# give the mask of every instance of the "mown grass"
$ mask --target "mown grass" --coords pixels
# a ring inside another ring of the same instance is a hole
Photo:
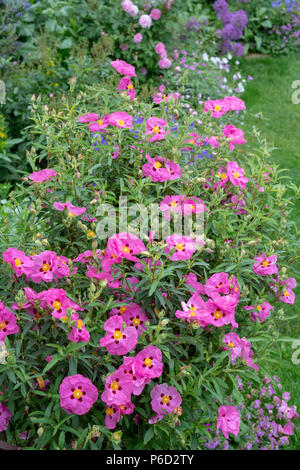
[[[258,127],[262,134],[275,148],[271,161],[288,170],[287,174],[296,185],[300,186],[300,104],[293,103],[292,98],[296,90],[292,85],[296,80],[300,80],[300,53],[281,57],[246,57],[242,59],[240,65],[244,75],[253,77],[253,81],[248,82],[246,91],[243,96],[247,109],[247,113],[243,126],[248,142],[252,140],[251,134],[254,126]],[[291,403],[296,405],[300,413],[300,364],[293,364],[292,356],[295,351],[292,347],[292,342],[281,343],[277,351],[274,351],[274,356],[279,360],[279,364],[272,367],[274,374],[280,378],[284,391],[289,391],[291,395]],[[296,301],[294,305],[287,308],[291,314],[299,314],[297,318],[282,326],[281,331],[285,336],[296,338],[300,340],[300,287],[296,291]],[[299,228],[300,216],[300,200],[297,200],[294,211],[294,218]],[[292,448],[300,449],[300,429],[299,427],[292,444]],[[296,98],[300,99],[300,92]],[[258,117],[262,114],[263,118]],[[298,428],[300,423],[298,419]]]

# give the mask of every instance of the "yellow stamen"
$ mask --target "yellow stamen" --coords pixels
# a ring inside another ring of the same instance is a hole
[[[196,307],[192,306],[190,310],[190,316],[193,317],[197,315],[197,311]]]
[[[125,312],[127,309],[127,308],[128,307],[124,306],[120,308],[120,312],[121,314]]]
[[[179,242],[176,246],[176,249],[180,251],[184,249],[184,244],[180,243]]]
[[[73,394],[74,398],[78,398],[77,399],[81,398],[82,394],[82,391],[79,389],[75,389],[77,390],[74,390]]]
[[[110,388],[114,391],[118,390],[119,389],[119,385],[117,381],[115,381],[111,383]]]
[[[219,319],[223,317],[223,313],[218,309],[217,309],[214,314],[214,318],[217,319]]]
[[[159,126],[154,126],[152,132],[155,134],[159,132],[160,128]]]
[[[160,168],[162,166],[160,162],[158,161],[156,161],[154,165],[155,168]]]
[[[43,389],[45,387],[45,383],[42,377],[37,377],[37,379],[36,379],[40,388]]]
[[[137,326],[141,323],[140,322],[139,318],[134,318],[132,321],[133,326]]]
[[[115,334],[113,335],[116,340],[120,340],[123,336],[121,331],[117,330],[113,333]]]
[[[51,268],[51,266],[49,264],[45,263],[44,265],[43,263],[42,269],[44,272],[48,272]]]
[[[214,110],[218,112],[222,110],[220,109],[222,109],[220,105],[215,105],[214,108]]]
[[[111,416],[114,412],[114,410],[113,409],[109,407],[110,408],[106,408],[105,412],[107,416],[108,415]]]
[[[169,403],[170,399],[170,397],[168,396],[163,396],[162,398],[162,402],[165,404]]]
[[[53,303],[53,305],[54,309],[59,310],[61,307],[61,302],[57,300]]]
[[[6,323],[3,321],[1,321],[0,324],[0,330],[2,330],[6,327]]]
[[[18,267],[20,267],[22,263],[20,259],[18,258],[17,258],[13,261],[15,261],[15,265]]]
[[[124,121],[121,119],[120,118],[117,122],[117,124],[121,127],[125,126],[124,125]]]
[[[152,360],[150,358],[146,358],[144,361],[144,364],[149,367],[152,365]]]

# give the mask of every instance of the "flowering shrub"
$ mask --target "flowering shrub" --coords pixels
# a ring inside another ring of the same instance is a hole
[[[218,35],[219,35],[221,39],[220,48],[221,53],[224,54],[230,50],[235,56],[242,56],[244,53],[244,48],[242,44],[236,41],[241,39],[243,35],[243,31],[247,24],[248,20],[247,13],[243,10],[238,10],[232,13],[229,8],[229,4],[224,0],[216,0],[213,7],[216,12],[217,16],[221,21],[223,25],[222,29],[218,31]]]
[[[293,435],[295,426],[294,422],[299,416],[294,405],[289,407],[290,393],[282,390],[282,386],[276,376],[271,377],[276,382],[271,384],[269,377],[265,377],[261,388],[249,380],[245,383],[237,376],[237,387],[241,394],[241,403],[237,408],[230,405],[224,406],[219,408],[219,414],[216,428],[212,423],[207,423],[207,429],[212,436],[204,444],[207,449],[218,449],[227,450],[232,448],[229,438],[229,431],[235,435],[240,435],[240,448],[250,450],[277,450],[289,445],[289,438]],[[240,424],[243,416],[249,425],[244,427],[244,431],[240,430]],[[229,397],[230,402],[233,400]]]
[[[245,13],[248,17],[248,21],[243,32],[243,39],[246,51],[256,51],[264,53],[277,54],[287,53],[294,50],[299,46],[300,26],[300,9],[299,2],[295,0],[284,0],[272,1],[259,0],[254,2],[247,1],[242,3],[242,7]],[[234,9],[239,9],[241,6],[241,2],[233,1],[228,4]]]
[[[259,149],[248,148],[241,129],[230,124],[231,117],[245,108],[243,101],[233,95],[205,102],[195,119],[178,106],[179,96],[151,105],[139,100],[134,66],[113,60],[111,71],[125,88],[111,90],[100,85],[87,88],[88,92],[69,96],[50,110],[33,98],[31,135],[39,135],[39,154],[34,147],[26,154],[32,169],[13,194],[14,214],[0,232],[2,250],[0,298],[1,385],[1,429],[5,430],[8,441],[28,448],[137,449],[146,448],[173,449],[200,449],[209,447],[213,437],[206,423],[222,434],[231,448],[245,448],[245,434],[252,432],[245,416],[240,410],[242,393],[235,377],[262,388],[265,375],[274,386],[272,375],[264,371],[271,345],[280,341],[277,325],[280,309],[293,302],[293,267],[297,259],[293,223],[289,221],[290,201],[286,195],[287,189],[276,168],[269,166],[270,150],[266,142],[258,137]],[[293,427],[276,421],[275,432],[284,437]],[[264,436],[263,446],[273,445],[272,436]],[[40,170],[38,159],[46,159],[48,168]],[[130,83],[135,91],[134,100],[127,92]]]

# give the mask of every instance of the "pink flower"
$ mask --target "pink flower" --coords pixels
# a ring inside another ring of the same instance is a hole
[[[136,370],[136,362],[135,357],[126,357],[126,355],[123,359],[123,365],[119,367],[118,371],[123,374],[128,378],[132,379],[132,387],[133,385],[132,393],[137,396],[141,394],[146,384],[150,383],[151,379],[150,377],[147,377],[139,375],[138,374]]]
[[[198,293],[197,293],[192,295],[192,296],[187,303],[182,302],[182,311],[178,310],[175,312],[175,316],[180,319],[186,319],[188,322],[193,321],[199,322],[202,327],[206,326],[206,323],[202,321],[201,313],[205,308],[205,303]]]
[[[264,252],[262,255],[256,258],[253,259],[257,262],[255,262],[252,269],[253,269],[254,273],[259,275],[264,276],[272,274],[276,274],[278,271],[278,267],[276,266],[277,256],[275,255],[271,255],[268,258]]]
[[[140,260],[134,255],[141,253],[141,252],[146,250],[144,243],[135,235],[128,232],[121,232],[110,237],[108,241],[107,246],[104,257],[102,261],[102,268],[106,271],[110,269],[112,264],[121,262],[123,258],[136,262]]]
[[[161,42],[159,42],[155,47],[155,51],[163,60],[163,58],[167,58],[167,51],[165,45]]]
[[[181,204],[183,200],[184,195],[181,195],[177,196],[165,196],[163,200],[161,201],[160,206],[160,210],[162,211],[163,215],[167,220],[171,220],[171,213],[176,213],[181,212]]]
[[[37,283],[41,283],[42,281],[47,282],[51,282],[55,277],[55,275],[58,264],[57,256],[55,252],[48,250],[32,257],[33,265],[31,271],[28,275],[33,281]]]
[[[82,214],[86,211],[86,208],[82,208],[75,206],[73,206],[68,200],[66,203],[54,202],[53,206],[56,210],[60,211],[64,211],[67,207],[70,216],[73,217],[78,216]]]
[[[200,199],[196,197],[190,197],[192,198],[187,198],[183,201],[181,209],[182,209],[182,213],[184,216],[187,215],[194,213],[196,214],[201,213],[206,211],[206,207],[203,201]]]
[[[240,414],[237,408],[233,406],[229,405],[219,406],[218,412],[217,429],[221,428],[222,432],[227,440],[229,437],[229,433],[233,434],[234,436],[238,436],[240,425]]]
[[[172,65],[172,60],[166,57],[159,60],[158,65],[160,69],[167,69],[171,67]]]
[[[134,43],[140,43],[142,41],[143,37],[141,33],[137,33],[137,35],[136,33],[133,39]]]
[[[125,75],[129,77],[134,77],[137,75],[136,74],[134,66],[131,65],[122,60],[116,59],[118,60],[113,61],[110,63],[121,75]]]
[[[157,156],[152,159],[147,153],[146,157],[149,163],[143,165],[142,170],[146,178],[151,177],[152,182],[162,182],[168,180],[173,180],[177,179],[181,177],[181,170],[178,164],[170,161],[166,161],[162,156]]]
[[[289,422],[282,426],[279,423],[278,430],[279,432],[286,435],[293,435],[294,433],[294,427],[295,427],[294,423]]]
[[[85,326],[82,320],[80,319],[76,319],[76,326],[72,327],[72,329],[68,336],[69,341],[76,343],[79,341],[82,342],[87,343],[90,339],[90,335],[88,330],[86,330]]]
[[[149,379],[156,378],[160,377],[163,371],[162,354],[160,349],[155,346],[149,345],[141,351],[136,355],[134,365],[134,369],[137,375],[145,379]]]
[[[123,10],[127,12],[129,15],[133,17],[137,15],[138,11],[138,7],[133,4],[131,0],[123,0],[121,5],[122,5]]]
[[[207,323],[215,326],[220,327],[224,325],[231,324],[233,328],[239,327],[235,320],[234,315],[235,307],[238,303],[238,299],[234,296],[230,294],[225,296],[224,297],[217,293],[212,294],[212,298],[207,301],[205,305],[205,310],[202,315],[202,320]]]
[[[138,333],[134,326],[130,326],[123,329],[123,324],[124,320],[122,316],[114,315],[107,320],[104,325],[104,328],[107,333],[104,337],[100,339],[100,345],[106,348],[110,354],[122,355],[127,354],[130,350],[134,349],[137,343]]]
[[[209,100],[205,102],[205,106],[204,111],[206,112],[211,111],[212,117],[218,118],[222,116],[229,110],[229,105],[225,102],[227,101],[220,99],[216,99],[218,100]]]
[[[243,144],[248,142],[244,139],[244,132],[240,129],[232,125],[226,125],[223,129],[223,136],[229,140],[229,146],[230,150],[234,150],[235,146]]]
[[[155,8],[153,9],[152,9],[150,13],[150,17],[154,20],[159,20],[161,16],[161,10],[156,8]]]
[[[231,352],[232,362],[234,364],[237,358],[242,356],[242,344],[240,337],[235,333],[234,332],[227,334],[224,338],[224,342],[226,346],[223,347],[223,349],[232,351]]]
[[[158,118],[151,116],[147,121],[146,126],[146,130],[145,135],[152,135],[152,136],[149,140],[150,143],[154,141],[161,140],[165,139],[165,130],[163,129],[167,124],[167,123],[164,119]]]
[[[19,332],[19,328],[16,322],[16,318],[14,314],[9,310],[6,308],[4,304],[0,301],[0,342],[4,341],[6,336],[17,333]],[[0,419],[1,421],[1,416]]]
[[[264,322],[270,315],[270,311],[275,307],[271,306],[268,302],[264,302],[256,306],[253,305],[244,307],[243,308],[251,311],[251,320],[255,322],[256,322],[259,318],[260,322]]]
[[[133,388],[132,377],[128,374],[123,374],[121,370],[117,370],[107,378],[105,385],[105,390],[101,396],[101,400],[108,404],[120,405],[128,403],[131,399],[131,395]]]
[[[234,276],[230,279],[227,272],[219,272],[221,273],[216,273],[211,276],[206,282],[205,287],[205,292],[208,297],[211,297],[215,294],[224,294],[226,295],[231,294],[239,298],[240,292],[236,277]]]
[[[241,189],[244,190],[246,186],[246,184],[249,180],[248,178],[244,176],[245,174],[244,170],[238,166],[237,162],[230,161],[227,165],[227,174],[231,182],[234,186],[236,186],[240,185]]]
[[[97,122],[93,122],[90,124],[89,125],[89,130],[92,132],[100,132],[104,129],[107,128],[110,123],[109,120],[109,115],[107,114],[102,118],[98,119]]]
[[[190,258],[196,252],[196,247],[195,240],[190,237],[186,236],[182,236],[177,234],[174,234],[166,238],[166,242],[169,246],[165,249],[165,253],[169,253],[171,250],[175,249],[174,253],[170,256],[168,258],[174,261],[186,260]]]
[[[142,28],[150,28],[152,23],[152,20],[150,16],[145,14],[141,16],[139,20],[139,23]]]
[[[219,136],[211,136],[211,137],[207,137],[203,139],[203,142],[207,142],[211,147],[216,148],[220,148]]]
[[[292,290],[292,289],[297,287],[297,283],[295,279],[296,278],[288,278],[288,279],[281,281],[279,284],[283,286],[283,290],[280,294],[279,299],[280,301],[289,304],[294,304],[295,300],[295,294]]]
[[[10,263],[15,272],[18,277],[22,275],[23,274],[28,275],[31,271],[34,264],[31,258],[31,257],[26,256],[24,252],[20,250],[10,247],[4,252],[2,254],[3,259],[8,263]]]
[[[173,412],[180,407],[182,400],[181,396],[174,386],[169,386],[165,383],[157,385],[153,388],[150,394],[151,398],[152,398],[151,403],[152,409],[162,418],[166,413],[169,414]]]
[[[4,404],[0,402],[0,432],[6,431],[7,428],[11,417],[12,415],[8,407],[4,405]]]
[[[222,348],[226,350],[231,350],[232,361],[233,365],[238,357],[241,357],[246,363],[249,367],[254,369],[258,371],[259,367],[254,363],[252,358],[254,354],[250,347],[252,347],[251,343],[247,341],[245,337],[241,338],[235,333],[230,333],[225,336],[224,341],[226,346]]]
[[[89,379],[85,377],[80,374],[76,374],[76,375],[65,377],[61,383],[59,388],[60,400],[60,406],[69,414],[73,413],[78,415],[82,415],[88,412],[93,405],[98,399],[98,390]]]
[[[68,258],[67,258],[63,256],[57,256],[57,264],[56,268],[55,273],[56,278],[60,279],[64,277],[68,277],[70,273],[70,271],[68,265],[69,261]],[[73,268],[72,274],[75,274],[77,269],[78,268]]]
[[[98,120],[100,116],[98,115],[100,114],[92,113],[88,113],[84,115],[78,117],[78,122],[83,123],[88,123],[93,122]]]
[[[45,181],[54,179],[57,175],[55,170],[48,169],[44,169],[37,172],[34,172],[29,175],[29,179],[30,179],[35,182],[45,182]]]
[[[110,114],[109,119],[109,123],[119,128],[132,128],[133,126],[133,116],[132,116],[125,112],[119,111],[114,113]]]
[[[79,262],[87,264],[90,262],[92,262],[94,259],[93,251],[91,250],[87,250],[77,256],[73,261],[74,262]],[[96,254],[97,258],[101,259],[100,250],[96,250]]]
[[[197,277],[196,274],[192,273],[187,274],[189,275],[184,276],[186,283],[187,284],[193,288],[198,294],[204,294],[205,296],[205,291],[204,287],[201,283],[197,281]],[[193,293],[194,291],[190,292]]]
[[[175,180],[180,178],[181,176],[181,169],[179,165],[172,161],[169,160],[165,162],[165,166],[169,174],[169,180]]]
[[[42,299],[49,308],[52,309],[52,317],[60,319],[67,315],[68,310],[82,310],[80,306],[73,301],[67,297],[65,290],[63,289],[51,288],[39,294],[39,298]]]
[[[148,318],[144,312],[143,312],[141,307],[137,305],[134,309],[134,310],[129,308],[123,313],[122,314],[124,320],[127,326],[131,326],[135,327],[139,335],[146,331],[147,329],[145,325],[145,322],[150,322],[149,318]]]
[[[123,77],[120,81],[118,86],[118,90],[125,92],[126,94],[130,99],[131,100],[133,100],[135,96],[135,91],[133,86],[128,77]],[[122,96],[122,93],[121,94]]]
[[[105,426],[109,429],[114,429],[121,418],[120,409],[120,407],[116,405],[111,405],[106,407],[105,412]]]
[[[226,97],[225,96],[224,101],[228,107],[228,110],[233,111],[237,111],[246,109],[246,107],[244,101],[239,98],[238,98],[235,96],[229,96],[231,97]]]
[[[189,135],[189,139],[184,141],[184,143],[188,143],[194,146],[198,146],[196,147],[203,145],[202,139],[201,136],[196,133],[192,133],[190,134]]]

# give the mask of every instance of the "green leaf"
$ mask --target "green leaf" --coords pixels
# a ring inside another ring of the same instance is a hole
[[[154,434],[154,428],[152,427],[150,428],[146,431],[146,432],[144,436],[144,445],[145,445],[153,438]]]

